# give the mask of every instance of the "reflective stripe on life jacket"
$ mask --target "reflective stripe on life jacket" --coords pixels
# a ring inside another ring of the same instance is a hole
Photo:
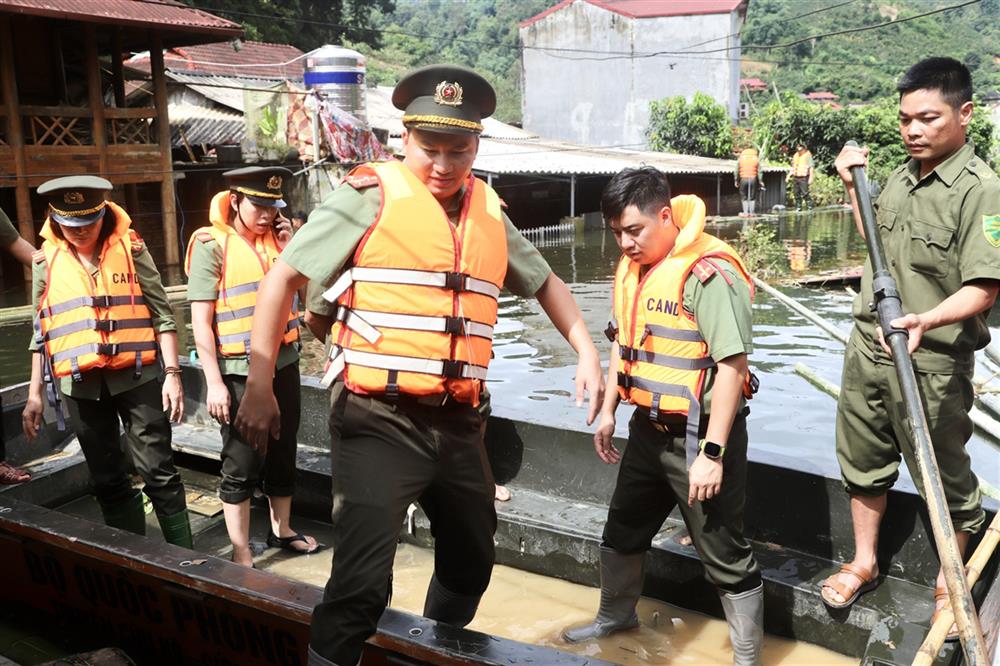
[[[124,209],[109,201],[107,205],[115,221],[115,229],[105,241],[99,256],[97,275],[93,277],[77,257],[70,243],[54,234],[52,221],[47,219],[40,235],[45,239],[41,250],[47,263],[46,289],[39,300],[35,325],[36,340],[43,345],[54,377],[72,377],[74,381],[82,381],[82,373],[99,368],[117,369],[134,368],[137,378],[141,373],[142,366],[151,364],[157,360],[157,344],[150,313],[139,284],[133,258],[143,247],[141,239],[130,227],[131,221]]]
[[[382,189],[383,205],[378,217],[358,247],[351,266],[323,296],[340,304],[333,332],[335,342],[327,382],[331,381],[343,364],[346,387],[360,393],[420,396],[446,394],[461,402],[477,404],[492,353],[492,336],[497,314],[497,301],[507,268],[507,242],[498,195],[485,182],[470,176],[458,225],[451,224],[444,210],[423,183],[405,166],[397,161],[358,166],[352,173],[353,179],[374,175]]]
[[[740,154],[738,158],[738,171],[740,179],[754,179],[758,177],[759,163],[759,159],[756,149],[750,148],[746,148]]]
[[[222,271],[217,288],[214,325],[219,354],[225,358],[249,355],[251,327],[259,283],[281,253],[274,234],[269,232],[257,238],[253,245],[239,234],[228,222],[230,206],[228,190],[214,196],[210,206],[210,225],[196,230],[190,240],[186,254],[185,271],[189,274],[194,243],[216,240],[222,252]],[[299,319],[297,302],[293,302],[285,327],[282,344],[293,344],[299,340]]]
[[[794,177],[804,177],[808,176],[812,161],[812,155],[810,151],[807,150],[800,154],[795,152],[792,161],[792,172]]]
[[[701,398],[706,370],[715,366],[693,314],[683,309],[684,284],[692,271],[703,283],[717,273],[729,282],[719,263],[726,260],[734,266],[753,292],[752,280],[741,259],[728,244],[703,232],[705,221],[705,205],[697,196],[683,195],[671,199],[673,219],[681,229],[671,253],[640,277],[640,265],[623,255],[617,268],[614,286],[614,320],[609,328],[619,345],[618,390],[622,399],[649,409],[650,419],[658,422],[664,414],[676,414],[686,416],[686,446],[689,466],[698,453],[698,432],[701,414]]]

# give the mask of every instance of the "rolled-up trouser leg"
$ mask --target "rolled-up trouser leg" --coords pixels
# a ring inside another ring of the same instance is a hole
[[[731,593],[719,590],[720,598],[728,625],[734,656],[733,660],[734,666],[758,666],[761,662],[761,656],[763,637],[763,584],[753,589],[740,593]]]

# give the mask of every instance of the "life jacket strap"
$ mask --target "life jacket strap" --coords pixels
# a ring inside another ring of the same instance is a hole
[[[717,363],[710,357],[698,358],[694,359],[657,353],[647,350],[624,346],[619,346],[620,357],[627,362],[633,362],[640,361],[675,369],[696,371],[715,367]]]
[[[703,337],[698,330],[678,329],[660,325],[651,324],[647,324],[644,329],[643,336],[643,341],[646,336],[650,336],[677,341],[694,342],[705,342]]]
[[[152,328],[152,322],[150,318],[121,319],[117,320],[97,320],[88,318],[50,329],[41,337],[41,341],[50,341],[63,336],[86,330],[93,330],[110,333],[118,330],[131,329]]]
[[[157,350],[157,343],[153,341],[140,341],[138,342],[106,343],[91,343],[58,352],[51,356],[53,364],[68,359],[75,364],[78,357],[90,353],[106,356],[113,356],[123,353]]]
[[[399,372],[406,372],[439,376],[451,379],[469,379],[486,380],[488,368],[463,361],[447,359],[430,359],[375,353],[349,349],[334,345],[331,349],[330,358],[331,364],[327,371],[328,376],[339,359],[344,359],[338,363],[342,371],[344,364],[348,364]],[[335,379],[339,372],[331,375],[330,384]]]
[[[497,299],[500,293],[500,287],[490,282],[476,278],[464,273],[427,271],[420,270],[370,267],[354,267],[343,272],[330,288],[323,293],[323,297],[333,303],[356,282],[366,282],[443,288],[458,292],[470,292],[477,293]]]
[[[253,281],[255,282],[246,283],[228,288],[219,290],[217,297],[217,300],[221,300],[257,291],[259,285],[259,281]]]
[[[375,327],[446,333],[457,336],[464,335],[476,336],[489,340],[493,339],[493,326],[462,317],[454,316],[427,316],[352,309],[341,306],[338,310],[337,319],[360,334],[371,344],[375,344],[381,336]]]
[[[687,416],[685,441],[686,461],[689,469],[699,454],[699,429],[701,413],[701,403],[688,387],[681,385],[659,382],[618,372],[618,384],[627,391],[634,388],[652,393],[654,400],[650,403],[650,416],[655,412],[658,419],[661,412],[659,404],[663,396],[679,397],[687,399],[689,403]]]
[[[145,298],[137,293],[135,296],[116,296],[104,295],[79,297],[40,308],[40,316],[44,318],[50,318],[55,315],[65,313],[81,307],[106,309],[120,305],[145,305]]]

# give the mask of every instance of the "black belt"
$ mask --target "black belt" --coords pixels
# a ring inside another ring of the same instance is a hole
[[[471,404],[460,402],[455,399],[451,394],[445,392],[436,394],[421,396],[404,395],[393,396],[381,394],[370,396],[376,399],[387,404],[400,406],[405,408],[436,409],[448,409],[465,406],[471,408]]]

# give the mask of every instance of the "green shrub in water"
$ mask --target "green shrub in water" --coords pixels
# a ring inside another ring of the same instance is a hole
[[[776,237],[776,230],[772,225],[764,223],[748,224],[740,233],[735,243],[736,248],[751,273],[765,280],[772,276],[787,272],[787,265],[785,249]]]

